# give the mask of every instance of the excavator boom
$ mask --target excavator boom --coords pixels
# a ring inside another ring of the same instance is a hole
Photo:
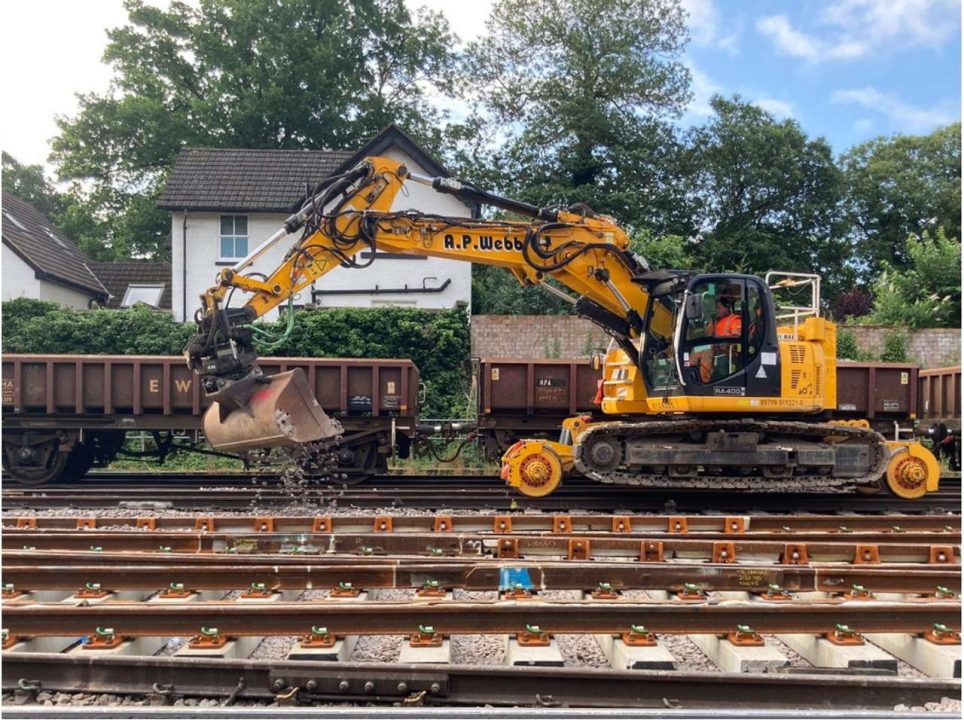
[[[257,370],[251,323],[338,266],[359,264],[355,257],[364,250],[449,258],[504,267],[525,286],[538,285],[552,277],[578,294],[581,311],[606,327],[629,352],[635,353],[633,338],[640,334],[639,308],[645,308],[649,297],[644,287],[631,280],[646,269],[641,260],[628,251],[629,239],[613,221],[581,207],[578,211],[548,210],[497,196],[449,179],[412,175],[401,162],[370,157],[348,172],[323,182],[299,212],[286,219],[285,226],[238,264],[221,272],[216,285],[204,293],[197,334],[186,351],[190,365],[201,374],[202,384],[214,402],[204,421],[207,438],[214,448],[231,451],[304,443],[336,436],[341,428],[318,407],[300,370],[267,379]],[[411,211],[391,211],[395,200],[405,183],[417,182],[473,202],[482,202],[534,220],[521,222],[446,217]],[[302,234],[289,248],[282,263],[267,277],[245,272],[277,242],[297,231]],[[224,304],[231,288],[251,294],[242,308],[227,308]]]

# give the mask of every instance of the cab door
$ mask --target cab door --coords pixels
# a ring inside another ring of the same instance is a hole
[[[772,298],[760,279],[750,276],[704,275],[695,277],[687,288],[679,336],[678,359],[686,394],[721,396],[753,396],[758,397],[779,395],[779,372]]]

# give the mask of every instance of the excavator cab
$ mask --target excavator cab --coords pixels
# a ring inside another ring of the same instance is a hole
[[[779,348],[777,342],[774,301],[769,288],[759,277],[745,275],[697,275],[682,272],[672,280],[667,280],[664,273],[652,273],[656,278],[648,285],[652,300],[648,310],[641,362],[648,393],[654,395],[773,397],[780,395]]]

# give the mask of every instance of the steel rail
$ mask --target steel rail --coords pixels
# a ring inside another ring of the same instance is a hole
[[[620,671],[571,668],[400,665],[395,664],[189,659],[162,657],[99,657],[95,654],[73,655],[30,653],[6,653],[2,668],[3,691],[16,691],[26,679],[36,687],[64,692],[90,692],[146,695],[158,698],[226,696],[236,690],[236,699],[273,701],[284,695],[293,703],[336,701],[411,705],[414,717],[438,718],[430,706],[449,705],[538,707],[544,720],[562,717],[551,708],[565,708],[563,717],[588,718],[574,708],[649,708],[658,710],[658,717],[689,717],[687,709],[794,710],[797,717],[807,717],[807,707],[841,711],[871,708],[889,711],[898,704],[919,705],[961,695],[961,681],[856,675],[699,673],[678,671]],[[339,708],[324,708],[325,717],[339,716]],[[312,709],[292,708],[301,718]],[[124,707],[125,718],[138,709]],[[257,708],[254,714],[278,710]],[[153,708],[155,717],[165,709]]]
[[[881,516],[848,514],[775,516],[771,515],[601,514],[572,513],[535,515],[531,514],[447,514],[395,515],[390,509],[379,515],[332,515],[323,513],[297,516],[252,515],[236,516],[207,513],[191,516],[155,516],[148,505],[140,514],[100,517],[96,515],[63,517],[6,515],[3,519],[4,531],[18,529],[18,525],[31,524],[42,530],[76,529],[82,520],[89,530],[101,527],[140,527],[141,523],[149,522],[156,531],[197,529],[204,522],[208,531],[256,531],[267,528],[280,532],[313,532],[318,522],[325,522],[328,533],[377,531],[382,526],[395,533],[439,531],[437,522],[446,522],[442,531],[512,533],[533,532],[618,532],[629,535],[661,533],[671,535],[713,533],[734,535],[759,534],[796,536],[801,533],[827,533],[845,535],[856,533],[877,533],[898,536],[910,533],[935,533],[961,536],[961,516],[929,516],[897,514]]]
[[[226,510],[248,510],[253,500],[263,505],[289,504],[293,501],[323,505],[336,501],[341,505],[372,509],[387,507],[389,499],[422,509],[483,509],[504,510],[516,509],[567,510],[573,507],[601,511],[627,507],[656,512],[671,510],[698,512],[707,507],[739,512],[750,510],[774,512],[838,512],[845,509],[855,512],[960,513],[961,496],[959,489],[942,490],[913,501],[904,500],[885,494],[875,496],[783,494],[745,496],[739,493],[670,490],[650,493],[640,490],[628,492],[621,488],[614,492],[606,486],[574,490],[564,488],[545,498],[527,498],[507,489],[495,478],[485,478],[495,486],[489,488],[468,486],[463,483],[439,483],[436,475],[434,485],[420,488],[409,485],[352,486],[347,488],[316,486],[299,487],[295,492],[276,487],[232,488],[212,482],[196,489],[171,487],[172,482],[163,478],[150,487],[91,486],[87,485],[30,490],[16,487],[3,489],[3,502],[7,508],[94,508],[116,505],[121,494],[126,502],[164,502],[179,509],[203,511],[215,508]]]
[[[828,599],[808,602],[797,600],[781,603],[755,601],[685,602],[606,602],[602,613],[600,601],[563,603],[538,600],[482,602],[424,601],[405,603],[366,602],[346,603],[323,601],[254,603],[213,602],[155,603],[108,602],[84,607],[60,604],[4,603],[2,621],[12,636],[78,636],[93,632],[96,627],[110,627],[119,636],[182,636],[196,634],[202,626],[217,628],[222,635],[237,636],[297,635],[307,633],[312,626],[323,625],[331,634],[374,635],[410,634],[422,626],[432,626],[439,634],[517,633],[532,625],[552,633],[619,633],[641,624],[654,634],[726,633],[742,623],[761,633],[823,633],[832,631],[837,624],[844,624],[858,632],[917,633],[929,630],[938,623],[959,631],[961,627],[961,602],[938,600],[895,602]]]
[[[810,562],[871,563],[899,563],[960,565],[959,537],[955,534],[936,535],[929,542],[902,542],[903,535],[887,535],[885,544],[844,535],[830,535],[831,541],[810,542],[808,535],[797,539],[757,539],[743,535],[703,539],[681,535],[629,537],[620,534],[578,535],[539,534],[511,536],[486,533],[362,533],[358,534],[290,533],[233,533],[116,531],[4,531],[5,547],[30,549],[5,551],[4,556],[19,557],[11,553],[67,551],[72,552],[171,552],[176,554],[287,555],[432,555],[520,557],[530,559],[551,557],[644,560],[656,553],[667,559],[709,561],[725,546],[730,560],[794,562],[788,553],[806,554]]]
[[[271,590],[334,589],[347,582],[360,589],[421,589],[427,587],[481,591],[508,590],[517,584],[531,590],[598,590],[603,582],[614,590],[651,589],[682,591],[688,584],[704,591],[742,591],[764,593],[774,584],[789,592],[813,591],[839,593],[859,585],[871,592],[935,594],[939,586],[960,593],[960,567],[925,565],[890,567],[867,565],[814,565],[637,563],[590,561],[534,562],[502,561],[353,558],[344,563],[323,559],[286,564],[273,563],[243,564],[215,556],[206,556],[212,562],[172,564],[170,556],[153,555],[145,564],[133,564],[125,557],[119,565],[114,564],[117,554],[101,557],[96,564],[88,553],[79,565],[70,558],[58,557],[56,564],[15,563],[4,554],[2,579],[17,591],[62,590],[73,592],[91,583],[111,591],[154,591],[177,583],[190,590],[245,590],[260,584]]]

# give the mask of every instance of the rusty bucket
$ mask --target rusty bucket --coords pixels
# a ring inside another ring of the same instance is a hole
[[[296,445],[331,438],[341,434],[343,429],[338,421],[328,417],[315,398],[301,368],[271,376],[247,379],[234,384],[222,392],[204,415],[203,426],[207,440],[214,449],[231,452]]]

